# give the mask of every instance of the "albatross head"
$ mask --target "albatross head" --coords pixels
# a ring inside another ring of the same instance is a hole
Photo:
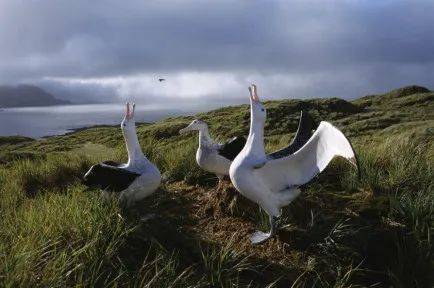
[[[124,135],[126,137],[131,134],[135,134],[136,133],[135,126],[134,114],[135,110],[135,104],[129,105],[131,104],[127,102],[126,105],[126,112],[124,117],[121,123],[121,128]]]
[[[196,119],[192,121],[188,126],[184,128],[179,131],[180,134],[183,134],[187,132],[197,130],[199,131],[207,129],[208,127],[207,123],[199,119]]]
[[[257,94],[257,88],[255,84],[252,84],[249,88],[250,95],[251,113],[251,118],[254,123],[263,124],[265,123],[266,117],[266,110],[263,104],[261,103]]]

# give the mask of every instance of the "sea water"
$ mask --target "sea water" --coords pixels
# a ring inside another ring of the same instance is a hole
[[[5,136],[18,135],[36,138],[47,136],[63,134],[79,128],[97,125],[116,125],[121,123],[125,110],[125,106],[121,104],[88,104],[84,105],[67,105],[40,107],[6,108],[0,109],[0,136]],[[177,107],[172,107],[165,105],[137,105],[135,115],[136,122],[154,122],[167,117],[192,114],[212,108],[213,107],[201,105],[184,107],[177,105]]]

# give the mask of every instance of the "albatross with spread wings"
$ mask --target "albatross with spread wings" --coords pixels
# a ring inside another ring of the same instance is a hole
[[[287,150],[283,149],[277,152],[266,155],[264,148],[264,126],[266,118],[266,111],[256,92],[256,86],[252,85],[249,89],[251,110],[250,129],[249,135],[245,146],[231,164],[229,173],[232,183],[241,194],[260,205],[269,215],[271,230],[267,233],[258,231],[253,234],[250,239],[255,244],[263,242],[274,234],[276,218],[281,215],[281,208],[291,203],[300,193],[298,186],[305,184],[325,169],[331,160],[336,156],[341,156],[357,167],[356,156],[350,143],[343,133],[331,124],[325,121],[321,122],[319,126],[309,140],[300,147],[292,154]]]

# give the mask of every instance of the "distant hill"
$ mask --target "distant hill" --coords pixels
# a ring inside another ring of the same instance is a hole
[[[52,95],[39,87],[31,85],[20,85],[16,86],[0,86],[0,107],[15,107],[38,106],[46,106],[66,104],[70,104],[70,101],[61,100],[56,98]]]

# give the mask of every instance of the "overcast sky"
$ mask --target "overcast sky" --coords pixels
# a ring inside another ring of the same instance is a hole
[[[252,81],[258,85],[261,96],[268,99],[279,98],[337,97],[350,98],[380,92],[410,84],[418,84],[434,89],[434,1],[268,1],[241,0],[237,1],[175,1],[153,0],[121,1],[55,0],[0,0],[0,84],[32,83],[40,85],[61,97],[68,97],[73,101],[82,101],[87,98],[103,102],[130,99],[140,102],[189,101],[247,101],[247,87]],[[158,77],[167,78],[165,82],[158,82]]]

